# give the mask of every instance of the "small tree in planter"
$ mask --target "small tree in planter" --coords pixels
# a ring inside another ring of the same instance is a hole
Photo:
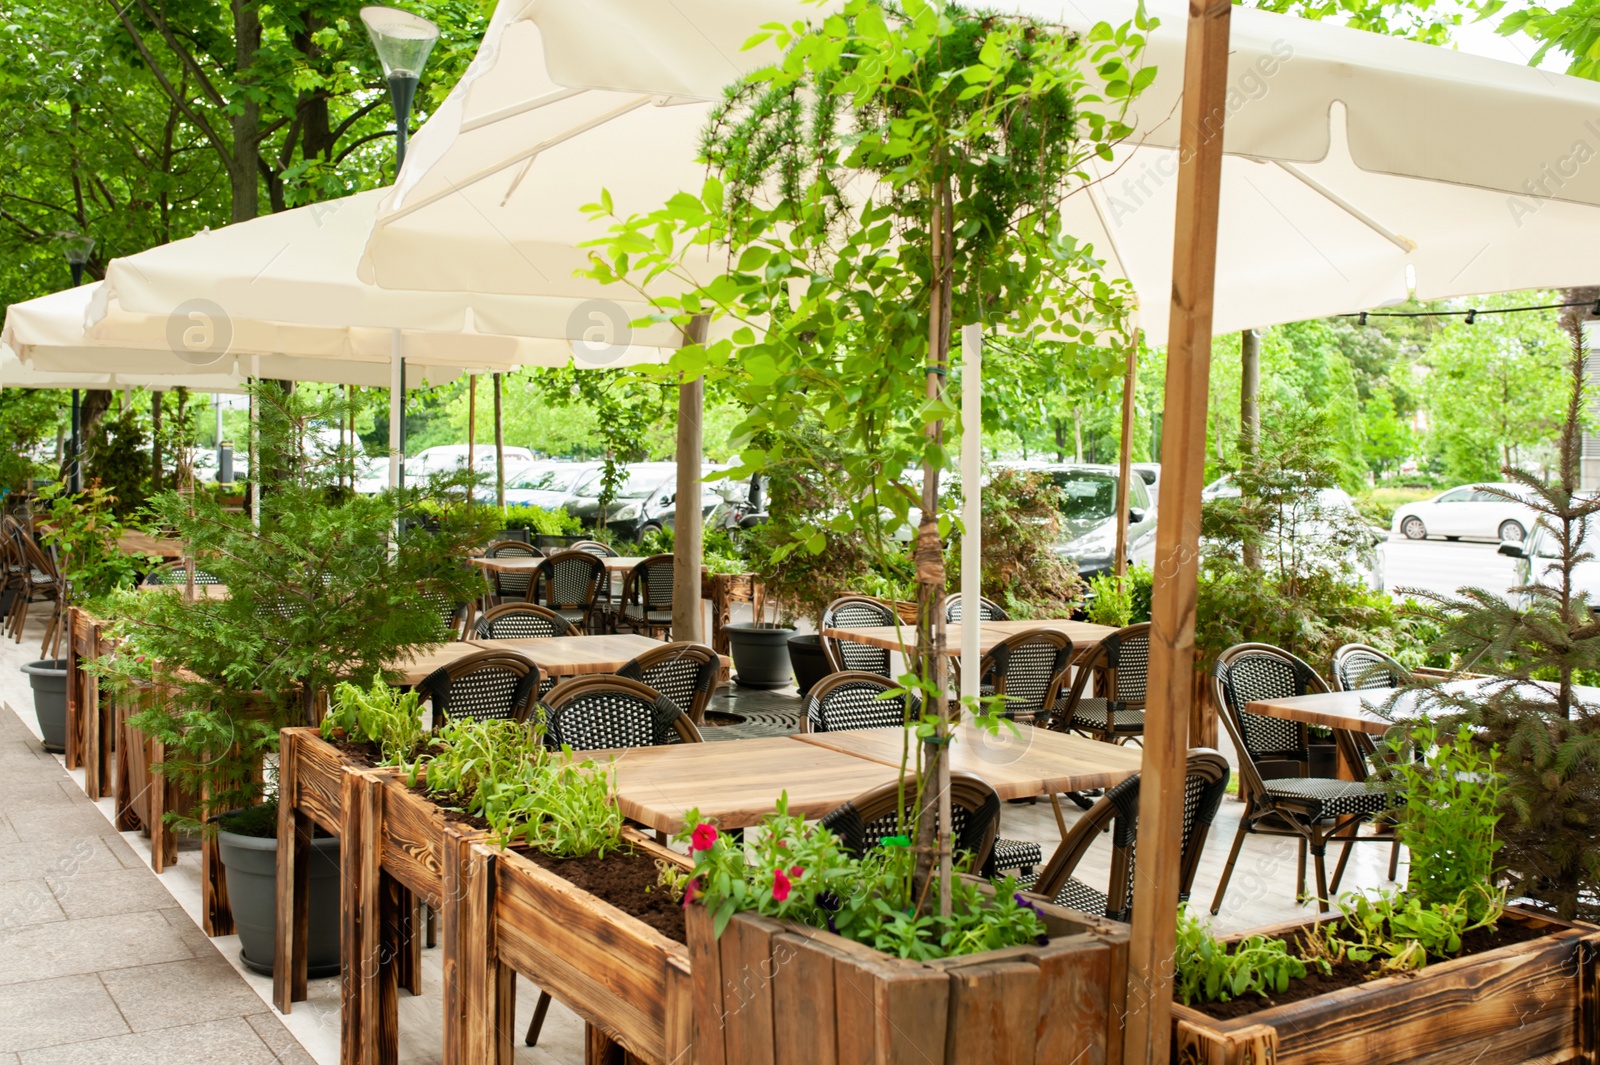
[[[307,389],[289,393],[268,382],[254,391],[260,410],[260,453],[277,456],[261,494],[259,526],[246,516],[225,512],[213,497],[160,494],[150,504],[156,519],[174,529],[191,555],[228,586],[228,597],[192,602],[173,595],[130,595],[121,604],[117,630],[134,653],[119,654],[114,670],[126,679],[154,682],[171,697],[135,717],[132,724],[163,741],[169,756],[160,771],[177,776],[201,798],[187,825],[253,805],[272,793],[260,776],[264,757],[275,751],[282,726],[316,723],[321,700],[340,681],[370,678],[405,652],[449,639],[441,608],[472,600],[486,588],[481,573],[464,563],[468,550],[487,536],[494,519],[466,502],[469,473],[433,478],[426,485],[364,498],[339,487],[339,473],[349,465],[349,451],[322,445],[317,426],[339,423],[346,410],[340,398],[317,399]],[[396,537],[403,518],[426,502],[437,516],[436,532],[411,525]],[[276,835],[276,818],[262,810],[249,817],[248,826],[260,836]]]
[[[1500,832],[1506,862],[1520,892],[1541,900],[1562,918],[1600,916],[1600,706],[1580,696],[1579,679],[1600,670],[1600,624],[1588,595],[1574,587],[1573,570],[1591,557],[1600,498],[1579,491],[1579,475],[1584,414],[1585,350],[1580,333],[1574,328],[1566,417],[1559,439],[1559,475],[1549,483],[1527,471],[1507,466],[1503,475],[1531,492],[1526,502],[1556,545],[1554,558],[1531,558],[1528,585],[1510,590],[1511,598],[1483,588],[1463,588],[1453,597],[1416,592],[1433,605],[1428,617],[1443,629],[1441,647],[1453,653],[1462,671],[1489,673],[1497,679],[1468,693],[1430,688],[1423,693],[1424,708],[1450,722],[1471,725],[1480,743],[1502,748],[1501,770],[1505,775]],[[1522,502],[1501,490],[1485,485],[1486,490]]]
[[[668,369],[685,375],[732,374],[750,411],[739,477],[808,455],[807,432],[825,432],[844,456],[839,485],[849,505],[836,513],[812,515],[815,526],[789,550],[822,551],[829,531],[843,533],[905,526],[917,509],[918,669],[906,682],[923,690],[928,706],[945,705],[943,541],[951,524],[940,512],[940,477],[954,463],[943,432],[956,411],[946,390],[950,344],[958,322],[989,323],[1029,340],[1047,328],[1072,339],[1104,329],[1122,332],[1125,291],[1102,280],[1093,252],[1060,231],[1060,199],[1087,180],[1083,165],[1132,131],[1123,121],[1127,99],[1154,80],[1154,69],[1133,70],[1149,22],[1096,26],[1087,39],[1021,18],[973,15],[954,7],[918,2],[896,9],[871,0],[851,0],[818,27],[769,25],[752,43],[771,40],[786,52],[783,61],[731,85],[703,140],[711,174],[698,196],[681,193],[660,210],[620,220],[593,259],[594,277],[631,283],[651,299],[649,281],[668,274],[678,294],[654,297],[655,306],[685,326],[697,313],[735,321],[730,339],[680,349]],[[937,868],[946,889],[934,896],[948,904],[949,855],[934,839],[931,811],[947,792],[945,715],[930,714],[919,759],[934,781],[915,830],[919,880]],[[730,271],[708,285],[696,285],[685,261],[725,247]],[[920,493],[902,473],[921,468]],[[594,211],[614,217],[609,194]]]

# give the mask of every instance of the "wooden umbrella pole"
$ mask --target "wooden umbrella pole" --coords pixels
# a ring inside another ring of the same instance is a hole
[[[697,377],[679,384],[676,448],[676,487],[674,505],[672,634],[674,641],[702,641],[701,580],[703,540],[702,478],[704,377]],[[695,315],[685,331],[685,344],[704,344],[709,328],[709,316]]]
[[[1135,393],[1138,349],[1140,340],[1140,330],[1137,324],[1133,328],[1127,355],[1123,387],[1121,433],[1119,453],[1118,506],[1113,570],[1119,578],[1125,575],[1127,569],[1129,514],[1131,494],[1131,454],[1135,409]]]
[[[476,404],[476,387],[477,375],[469,375],[468,432],[468,447],[467,466],[470,471],[475,471]]]
[[[1190,0],[1180,141],[1171,314],[1164,407],[1162,500],[1168,505],[1157,530],[1148,685],[1148,714],[1143,742],[1137,848],[1142,866],[1134,888],[1124,1065],[1166,1065],[1170,1056],[1173,959],[1180,870],[1187,729],[1192,692],[1201,500],[1204,472],[1209,377],[1231,0]]]

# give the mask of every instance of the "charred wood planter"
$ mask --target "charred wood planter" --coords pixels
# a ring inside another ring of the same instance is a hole
[[[1502,920],[1546,932],[1538,938],[1432,964],[1418,972],[1391,976],[1227,1020],[1218,1020],[1195,1008],[1173,1004],[1173,1061],[1182,1065],[1397,1065],[1415,1062],[1567,1063],[1593,1065],[1600,1061],[1600,931],[1509,908]],[[1229,937],[1263,933],[1283,937],[1307,927],[1300,923]]]

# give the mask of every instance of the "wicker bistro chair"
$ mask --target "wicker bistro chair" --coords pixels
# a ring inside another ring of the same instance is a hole
[[[14,642],[20,643],[31,604],[46,602],[54,604],[41,646],[41,657],[53,657],[48,651],[54,640],[58,648],[60,632],[64,622],[63,605],[66,599],[66,582],[55,560],[54,548],[48,554],[24,531],[18,531],[13,539],[13,550],[21,568],[21,576],[13,596],[9,618]]]
[[[1366,644],[1347,644],[1336,650],[1333,661],[1333,675],[1336,687],[1342,691],[1375,690],[1399,688],[1411,683],[1414,679],[1410,671],[1388,655]]]
[[[670,639],[672,621],[672,606],[674,587],[674,555],[659,554],[640,561],[626,577],[619,603],[611,616],[615,627]]]
[[[960,593],[952,593],[945,598],[942,606],[947,624],[954,624],[962,621],[962,597]],[[986,598],[980,596],[980,620],[985,621],[1001,621],[1010,620],[1008,614],[1001,606]]]
[[[820,628],[866,628],[892,625],[896,623],[896,615],[892,608],[878,600],[866,596],[850,595],[836,599],[823,611]],[[825,654],[833,671],[864,671],[890,678],[890,652],[885,649],[841,638],[824,635],[822,641]]]
[[[905,783],[903,815],[900,805],[902,789],[898,780],[874,788],[832,810],[821,818],[820,824],[835,834],[847,851],[859,856],[882,844],[883,840],[898,833],[902,824],[908,823],[918,807],[918,789],[914,780]],[[954,851],[972,854],[972,870],[986,876],[994,875],[994,855],[1001,805],[995,790],[978,777],[963,773],[952,773],[949,780]]]
[[[1076,663],[1077,669],[1070,692],[1056,702],[1051,724],[1056,730],[1080,732],[1103,742],[1120,743],[1143,736],[1145,721],[1145,709],[1149,656],[1149,623],[1142,623],[1119,629],[1093,647]],[[1092,696],[1088,694],[1091,681],[1097,694]]]
[[[620,557],[618,552],[609,545],[595,540],[582,540],[574,543],[569,549],[589,553],[601,558],[613,558]]]
[[[986,682],[984,694],[1003,698],[1003,716],[1010,718],[1043,719],[1057,704],[1061,687],[1074,653],[1073,642],[1066,635],[1051,629],[1031,629],[1006,638],[990,649],[980,664],[980,674]]]
[[[435,728],[450,718],[505,719],[521,722],[528,721],[540,679],[538,666],[525,656],[511,650],[485,650],[466,655],[436,670],[417,685],[417,690],[428,697],[434,712]]]
[[[145,575],[144,584],[152,586],[187,586],[188,576],[183,561],[166,563],[155,568]],[[197,566],[194,571],[194,585],[222,585],[221,578]]]
[[[639,682],[669,698],[698,727],[703,724],[705,712],[716,686],[722,660],[711,647],[693,642],[678,642],[651,649],[618,669],[616,676]]]
[[[546,738],[551,745],[566,744],[576,751],[615,748],[656,746],[702,741],[699,730],[678,705],[662,693],[638,681],[615,675],[578,676],[558,684],[544,703]]]
[[[1351,842],[1388,837],[1358,835],[1361,823],[1388,810],[1394,803],[1385,789],[1368,783],[1307,776],[1307,734],[1305,725],[1245,711],[1244,706],[1253,701],[1328,691],[1327,686],[1304,661],[1273,646],[1242,643],[1222,653],[1213,674],[1222,720],[1237,751],[1245,808],[1211,908],[1214,915],[1220,908],[1245,836],[1250,833],[1296,837],[1299,841],[1297,884],[1304,895],[1307,851],[1314,861],[1318,907],[1328,911],[1330,890],[1324,867],[1328,842],[1345,843],[1337,873],[1342,873]],[[1299,775],[1266,777],[1262,769],[1297,762]]]
[[[454,640],[464,640],[466,632],[470,630],[471,616],[473,612],[473,602],[458,603],[451,600],[442,593],[433,591],[421,591],[421,598],[437,612],[448,638]]]
[[[491,609],[477,619],[473,628],[474,640],[492,640],[549,638],[572,635],[575,630],[569,621],[554,611],[536,604],[523,602],[504,604]]]
[[[529,599],[558,613],[580,630],[591,630],[598,604],[606,597],[609,588],[607,572],[601,557],[585,551],[567,550],[548,556],[537,570],[529,590]]]
[[[542,706],[547,743],[554,745],[566,744],[576,751],[624,747],[646,747],[702,741],[699,730],[669,697],[638,681],[615,675],[594,675],[572,678],[559,684]],[[542,989],[524,1043],[535,1047],[550,1003],[550,995]]]
[[[1130,921],[1132,915],[1140,778],[1136,774],[1113,787],[1073,827],[1054,854],[1031,891],[1058,904],[1122,922]],[[1204,845],[1231,777],[1227,760],[1216,751],[1202,748],[1189,751],[1184,790],[1184,816],[1179,878],[1179,901],[1188,900]],[[1107,890],[1104,894],[1073,875],[1093,843],[1109,828],[1112,834],[1112,858]]]
[[[921,716],[920,702],[913,696],[883,698],[897,687],[893,682],[877,674],[864,671],[848,671],[832,674],[820,681],[808,692],[801,720],[802,730],[813,732],[845,731],[854,729],[903,727],[907,720]],[[991,841],[993,854],[986,864],[1001,871],[1016,871],[1025,877],[1042,863],[1042,851],[1038,844],[1027,841],[997,838]]]
[[[921,715],[920,702],[915,695],[906,694],[899,698],[883,698],[884,694],[895,690],[895,683],[875,673],[863,671],[845,671],[831,674],[817,683],[808,691],[800,721],[801,731],[815,733],[872,728],[901,727],[909,720],[914,720]]]
[[[492,596],[503,602],[511,599],[526,600],[533,574],[527,571],[515,572],[487,570]],[[542,558],[544,553],[529,543],[513,540],[500,540],[489,544],[485,549],[485,558]]]

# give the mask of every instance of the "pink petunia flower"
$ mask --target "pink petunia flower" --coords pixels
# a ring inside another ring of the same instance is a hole
[[[774,873],[774,879],[772,895],[774,900],[780,903],[786,901],[790,894],[791,888],[791,882],[788,875],[781,869],[776,869]]]
[[[690,851],[703,851],[710,850],[720,836],[715,826],[705,823],[701,823],[694,828],[691,835]]]
[[[686,883],[681,904],[686,907],[693,903],[699,895],[701,890],[699,878],[692,878]]]

